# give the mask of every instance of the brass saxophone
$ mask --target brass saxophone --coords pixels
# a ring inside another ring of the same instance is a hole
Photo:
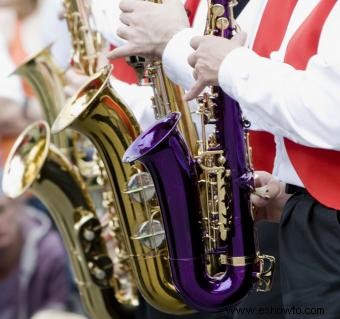
[[[195,153],[197,149],[198,134],[195,126],[192,120],[189,107],[183,97],[184,95],[183,89],[178,85],[174,84],[166,75],[163,69],[162,63],[160,59],[152,57],[150,58],[145,58],[137,56],[131,56],[127,58],[127,62],[134,68],[138,79],[141,85],[150,85],[153,90],[152,105],[154,113],[156,119],[159,119],[173,112],[180,112],[182,116],[179,123],[179,127],[192,153]],[[151,1],[155,3],[160,1]]]
[[[93,146],[71,131],[53,135],[49,137],[55,146],[74,163],[78,166],[81,174],[85,179],[92,198],[104,197],[95,201],[97,207],[96,216],[100,216],[101,211],[108,211],[111,218],[103,226],[108,237],[115,242],[115,250],[113,283],[115,288],[112,295],[112,303],[115,303],[114,296],[120,303],[134,306],[138,305],[137,290],[129,266],[125,262],[126,249],[124,247],[124,242],[121,237],[119,225],[111,204],[112,199],[111,192],[104,189],[106,181],[105,173],[99,160],[95,158],[90,161],[84,161],[84,152]],[[33,89],[39,101],[48,124],[51,126],[62,108],[66,103],[66,98],[63,89],[65,81],[63,72],[53,60],[50,49],[52,44],[45,48],[22,63],[14,72],[25,79]],[[72,1],[64,0],[65,16],[71,34],[73,47],[73,65],[81,72],[85,74],[91,74],[97,69],[98,51],[101,47],[101,39],[97,32],[91,31],[89,19],[89,12],[82,1]],[[123,264],[119,264],[121,259]]]
[[[181,87],[173,83],[165,74],[160,60],[156,59],[152,59],[146,64],[145,76],[151,84],[154,94],[152,102],[156,119],[159,119],[173,112],[181,112],[181,119],[179,123],[179,128],[183,135],[192,153],[196,152],[197,148],[198,134],[192,119],[189,107],[183,98],[184,93]]]
[[[172,283],[171,274],[169,267],[168,252],[165,241],[163,225],[161,221],[160,212],[152,181],[148,175],[141,166],[136,165],[132,167],[122,163],[121,158],[127,148],[140,132],[139,126],[133,115],[123,102],[110,84],[111,67],[107,66],[91,77],[88,83],[78,91],[60,113],[52,128],[52,132],[59,132],[66,128],[71,128],[87,136],[95,145],[104,164],[112,187],[114,209],[118,217],[127,249],[126,264],[131,266],[139,290],[148,303],[161,311],[174,314],[182,314],[191,312],[180,299]]]
[[[78,70],[83,74],[90,75],[94,74],[96,72],[98,64],[98,58],[103,45],[102,37],[99,32],[95,31],[91,23],[90,7],[87,0],[63,0],[65,11],[65,19],[67,23],[69,32],[70,32],[72,41],[72,59],[73,67]]]
[[[118,220],[114,202],[114,197],[108,180],[107,173],[103,164],[91,142],[85,137],[73,131],[77,138],[83,149],[85,144],[90,149],[94,152],[92,159],[87,162],[83,160],[83,152],[74,152],[76,162],[80,167],[81,174],[87,174],[87,181],[94,177],[94,181],[90,187],[92,195],[99,197],[97,208],[98,215],[102,211],[106,218],[105,226],[106,230],[106,242],[110,247],[110,255],[114,263],[114,274],[115,298],[121,303],[136,306],[139,304],[137,290],[130,266],[128,262],[128,256]],[[65,18],[72,41],[72,66],[81,73],[87,75],[91,75],[95,73],[97,69],[99,56],[103,46],[102,36],[97,32],[92,24],[89,2],[85,0],[63,0],[65,11]]]
[[[55,63],[52,58],[50,49],[52,45],[50,45],[33,55],[17,67],[13,73],[18,75],[28,82],[36,94],[42,108],[47,123],[51,126],[63,106],[65,105],[66,101],[65,95],[63,89],[64,85],[63,74],[62,70]],[[59,134],[51,137],[53,143],[65,153],[68,152],[70,142],[66,132],[63,132]]]
[[[5,194],[12,198],[16,198],[28,190],[38,197],[48,208],[62,236],[73,267],[77,285],[83,302],[91,318],[109,319],[114,318],[121,318],[125,314],[118,312],[122,309],[116,305],[117,301],[113,297],[114,293],[113,264],[108,255],[104,241],[101,237],[102,227],[95,213],[94,208],[85,184],[76,168],[69,161],[51,142],[50,130],[48,124],[42,120],[32,124],[23,131],[17,139],[6,161],[2,183]]]

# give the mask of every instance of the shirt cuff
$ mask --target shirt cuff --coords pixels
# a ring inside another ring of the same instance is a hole
[[[92,15],[94,20],[94,28],[100,32],[107,42],[117,47],[124,45],[127,42],[121,38],[117,35],[117,31],[118,27],[124,25],[120,22],[119,17],[121,13],[119,6],[120,1],[116,1],[96,0],[97,1],[92,1],[91,8]]]
[[[152,104],[153,91],[151,86],[141,86],[133,84],[129,84],[112,77],[110,80],[111,85],[117,92],[121,100],[125,102],[129,109],[133,114],[140,125],[142,130],[144,130],[149,127],[153,123],[155,119]]]
[[[200,33],[191,28],[187,28],[180,31],[172,37],[165,48],[162,58],[163,66],[165,72],[170,80],[187,90],[191,88],[195,82],[192,74],[193,70],[187,61],[190,54],[194,52],[190,45],[190,42],[193,37],[200,35]]]
[[[253,60],[258,58],[258,55],[249,49],[244,47],[240,47],[231,51],[223,60],[219,70],[218,77],[219,84],[225,93],[229,95],[234,98],[238,98],[238,91],[241,86],[248,80],[252,66],[256,62]]]

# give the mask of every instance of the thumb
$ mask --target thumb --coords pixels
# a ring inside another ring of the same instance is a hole
[[[136,51],[134,47],[128,43],[122,46],[116,48],[110,52],[106,55],[107,59],[112,60],[116,60],[114,59],[130,56],[137,55]]]
[[[193,99],[199,95],[203,90],[205,88],[205,84],[198,79],[197,81],[191,89],[185,94],[184,99],[187,101],[189,101]]]
[[[255,171],[254,176],[254,181],[255,187],[259,187],[267,185],[272,178],[273,178],[272,174],[269,173],[265,171]]]
[[[200,44],[205,38],[204,36],[195,36],[191,39],[190,44],[190,45],[194,50],[198,50],[196,49],[198,48]]]
[[[237,32],[233,37],[232,40],[241,46],[242,46],[246,43],[247,37],[247,33],[244,31],[239,31],[241,32]]]
[[[280,192],[281,190],[281,186],[279,181],[273,178],[265,185],[260,187],[256,187],[253,193],[253,198],[258,198],[262,200],[259,202],[265,202],[276,197]]]

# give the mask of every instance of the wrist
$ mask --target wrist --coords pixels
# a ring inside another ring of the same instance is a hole
[[[186,46],[186,51],[187,49],[189,54],[190,53],[194,52],[190,45],[190,40],[194,37],[200,35],[197,31],[192,28],[188,27],[189,28],[184,28],[178,29],[175,33],[173,32],[166,42],[161,54],[162,56],[167,55],[167,50],[170,54],[172,52],[176,52],[176,47],[178,52],[178,47],[179,45],[184,46]]]
[[[167,46],[172,39],[178,34],[188,28],[183,27],[181,28],[177,28],[174,30],[172,30],[166,34],[163,38],[161,43],[157,46],[156,51],[156,55],[161,58]]]
[[[171,39],[166,46],[162,56],[162,61],[164,70],[166,74],[171,80],[173,82],[180,85],[185,89],[190,89],[194,84],[194,79],[192,75],[192,67],[188,63],[188,58],[194,51],[190,44],[191,39],[195,36],[200,35],[200,33],[191,28],[185,28],[175,34]]]

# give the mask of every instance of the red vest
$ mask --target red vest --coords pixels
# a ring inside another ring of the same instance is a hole
[[[190,24],[191,27],[193,24],[194,19],[200,2],[200,0],[186,0],[185,5],[184,4],[187,13]]]
[[[285,143],[288,155],[297,173],[310,194],[321,203],[331,208],[340,209],[340,174],[338,174],[340,166],[340,152],[313,148],[304,146],[285,139]],[[316,54],[319,42],[321,31],[325,21],[335,4],[337,0],[320,0],[320,2],[313,10],[298,29],[290,40],[287,49],[284,61],[299,70],[304,70],[311,56]],[[268,57],[269,53],[279,48],[286,30],[291,14],[296,4],[297,0],[287,0],[283,1],[269,0],[266,7],[262,18],[257,36],[254,43],[254,49],[258,54]],[[266,133],[260,132],[253,135],[251,139],[256,169],[265,169],[270,171],[273,166],[273,162],[275,151],[273,141],[273,137]],[[264,143],[260,138],[265,134],[265,138],[270,141],[270,149],[263,149],[268,142]],[[258,161],[262,156],[262,162]]]
[[[297,0],[288,0],[280,1],[280,13],[277,12],[278,8],[277,7],[278,1],[274,0],[274,1],[269,0],[267,5],[264,11],[260,25],[254,42],[253,49],[258,55],[269,58],[271,52],[276,51],[279,49],[285,34],[291,14],[295,7]],[[253,160],[254,168],[257,170],[262,170],[272,172],[274,163],[276,148],[274,138],[272,134],[266,132],[256,131],[252,131],[250,135],[250,143],[252,147]],[[273,30],[275,27],[275,32],[268,32],[268,30]]]

